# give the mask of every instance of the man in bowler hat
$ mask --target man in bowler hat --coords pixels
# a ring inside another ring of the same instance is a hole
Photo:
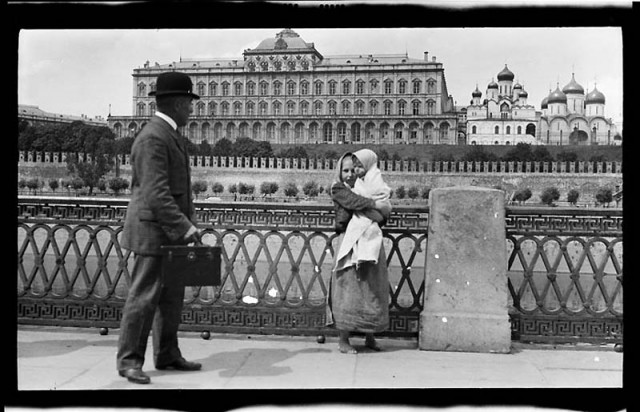
[[[127,378],[131,382],[142,384],[150,383],[150,377],[142,371],[149,333],[152,329],[154,364],[157,370],[170,369],[184,371],[193,371],[201,369],[201,364],[184,359],[178,346],[177,332],[180,322],[184,296],[184,287],[166,287],[163,282],[161,262],[161,245],[182,245],[200,241],[200,233],[196,227],[196,219],[192,196],[189,160],[186,148],[186,139],[177,132],[177,128],[186,125],[192,110],[192,100],[200,97],[192,92],[192,82],[186,74],[178,72],[167,72],[158,75],[156,89],[148,94],[156,99],[157,111],[136,138],[132,146],[130,161],[132,166],[132,195],[128,207],[121,241],[122,247],[135,253],[135,257],[128,294],[121,321],[117,355],[117,368],[120,376]]]

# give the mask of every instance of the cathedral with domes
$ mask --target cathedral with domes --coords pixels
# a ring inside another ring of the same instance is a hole
[[[528,93],[518,81],[514,83],[515,75],[505,64],[504,69],[497,74],[497,83],[493,80],[487,85],[484,99],[477,85],[472,94],[470,105],[466,107],[467,117],[467,143],[474,145],[514,145],[521,142],[533,144],[539,144],[537,136],[540,113],[527,101]]]
[[[572,74],[571,81],[560,90],[559,83],[554,91],[550,91],[548,96],[543,99],[541,103],[542,114],[540,120],[540,131],[539,138],[542,144],[553,145],[606,145],[619,143],[616,139],[617,130],[612,120],[605,117],[605,95],[595,87],[589,92],[585,92],[584,88],[575,80],[575,74]]]

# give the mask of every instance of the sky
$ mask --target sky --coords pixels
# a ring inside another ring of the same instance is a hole
[[[530,96],[528,100],[539,111],[541,100],[559,85],[561,89],[570,81],[573,72],[577,81],[588,92],[596,85],[606,98],[605,115],[613,119],[622,130],[623,90],[622,31],[620,27],[460,28],[398,28],[350,29],[346,28],[314,29],[291,27],[305,42],[312,43],[322,55],[406,54],[411,58],[422,59],[425,51],[443,65],[449,93],[459,106],[468,105],[476,83],[485,97],[487,84],[507,65]],[[264,39],[273,37],[285,27],[275,27],[266,29],[106,29],[102,30],[32,29],[20,31],[18,46],[18,103],[37,106],[47,112],[78,116],[133,115],[133,69],[142,67],[145,62],[165,64],[183,59],[241,58],[245,49],[254,48]]]

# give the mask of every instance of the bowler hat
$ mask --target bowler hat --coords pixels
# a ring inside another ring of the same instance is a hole
[[[171,71],[173,72],[168,72],[162,73],[157,77],[156,88],[155,90],[150,92],[148,96],[184,95],[197,99],[201,98],[192,92],[192,82],[189,76],[183,73]]]

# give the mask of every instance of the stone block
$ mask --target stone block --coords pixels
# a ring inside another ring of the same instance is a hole
[[[508,353],[511,346],[511,330],[508,313],[507,260],[504,196],[502,191],[478,187],[463,186],[433,189],[429,197],[430,208],[425,271],[425,291],[424,308],[420,315],[419,348],[425,350]]]

